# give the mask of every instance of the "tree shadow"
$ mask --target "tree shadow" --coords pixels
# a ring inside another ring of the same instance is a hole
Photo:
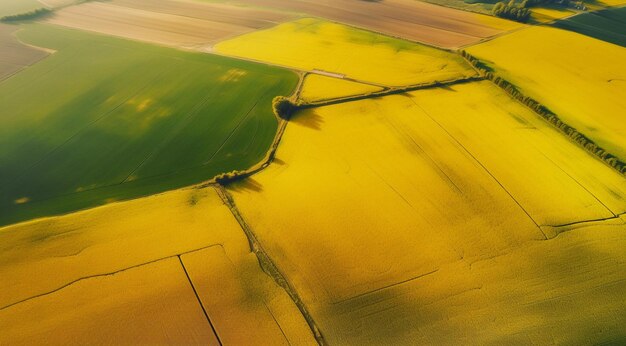
[[[321,130],[321,127],[324,121],[322,116],[318,113],[316,109],[309,109],[303,110],[297,112],[292,115],[290,119],[290,123],[293,123],[297,125],[309,128],[315,130]]]
[[[275,157],[274,157],[272,161],[272,164],[276,164],[278,165],[283,166],[287,163],[279,158]]]
[[[238,180],[228,185],[228,189],[238,192],[263,192],[263,186],[258,181],[251,177],[248,177],[243,179]]]

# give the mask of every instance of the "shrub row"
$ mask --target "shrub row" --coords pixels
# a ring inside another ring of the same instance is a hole
[[[524,1],[523,5],[516,5],[515,0],[511,0],[507,3],[503,2],[499,2],[493,7],[492,12],[495,16],[513,20],[520,22],[526,22],[530,19],[531,13],[529,9],[525,7],[526,3]]]
[[[221,184],[225,184],[236,181],[245,177],[247,173],[244,171],[232,170],[234,171],[219,174],[214,178],[216,182]]]
[[[5,16],[1,18],[0,17],[0,21],[5,22],[12,22],[16,21],[29,20],[33,19],[47,15],[52,12],[50,9],[45,8],[41,8],[36,10],[15,15]]]
[[[607,151],[585,135],[579,132],[573,127],[564,122],[554,113],[545,106],[532,98],[523,94],[515,85],[504,79],[496,75],[490,70],[483,68],[484,64],[475,57],[463,50],[462,49],[461,55],[487,78],[506,92],[511,96],[533,110],[536,113],[549,122],[586,150],[602,160],[622,174],[626,174],[626,163]]]

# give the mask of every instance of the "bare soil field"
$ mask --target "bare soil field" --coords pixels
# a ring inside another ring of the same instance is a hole
[[[68,27],[170,46],[192,48],[196,46],[202,46],[213,43],[222,39],[272,25],[277,22],[289,19],[290,15],[264,10],[252,9],[222,4],[199,3],[176,1],[159,1],[147,0],[131,1],[122,0],[109,2],[92,2],[66,8],[56,12],[46,22]]]
[[[454,9],[413,0],[387,0],[383,2],[378,2],[343,0],[325,0],[321,1],[305,0],[290,1],[276,0],[237,0],[233,2],[266,7],[286,9],[372,30],[385,34],[425,43],[445,48],[454,48],[478,42],[483,39],[520,26],[520,24],[488,16]]]
[[[0,80],[7,78],[27,66],[31,65],[47,56],[49,54],[43,50],[34,48],[21,43],[17,39],[13,34],[18,30],[18,27],[4,24],[0,24]]]

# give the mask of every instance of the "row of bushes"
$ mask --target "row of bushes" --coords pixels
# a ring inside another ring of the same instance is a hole
[[[243,171],[233,170],[234,171],[219,174],[214,178],[216,182],[221,184],[225,184],[236,181],[245,177],[247,172]]]
[[[5,16],[1,18],[0,17],[0,21],[5,22],[11,22],[35,19],[49,14],[52,12],[50,9],[45,8],[41,8],[36,10],[15,15]]]
[[[496,75],[490,70],[483,68],[483,64],[477,58],[462,50],[461,54],[465,59],[482,73],[485,77],[493,82],[505,91],[512,97],[526,105],[565,134],[571,139],[590,152],[618,171],[622,174],[626,174],[626,162],[622,161],[616,156],[608,152],[582,133],[578,132],[575,128],[562,121],[558,116],[542,104],[530,97],[524,95],[516,86],[504,79]]]

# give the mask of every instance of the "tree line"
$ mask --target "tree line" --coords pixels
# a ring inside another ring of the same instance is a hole
[[[513,98],[521,102],[554,126],[568,137],[586,150],[591,153],[622,174],[626,176],[626,162],[621,159],[600,146],[587,136],[577,131],[577,129],[562,121],[558,116],[545,106],[536,100],[523,94],[514,84],[496,75],[490,70],[483,68],[484,64],[480,60],[463,50],[460,53],[466,60],[480,71],[484,76],[502,89]]]
[[[0,17],[0,21],[5,22],[13,22],[17,21],[30,20],[44,16],[50,14],[52,11],[49,9],[45,8],[42,8],[20,14],[5,16],[1,18]]]

